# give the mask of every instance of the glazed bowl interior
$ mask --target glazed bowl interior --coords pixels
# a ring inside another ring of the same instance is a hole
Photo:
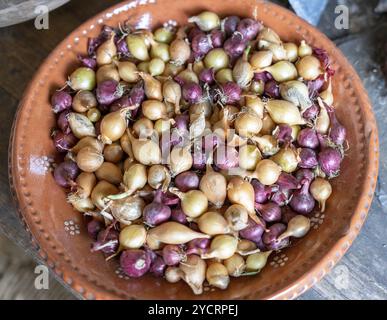
[[[12,153],[11,182],[20,211],[42,256],[50,267],[81,295],[89,299],[133,298],[138,299],[240,299],[293,298],[302,293],[324,276],[344,254],[358,233],[366,217],[368,208],[371,201],[377,173],[377,132],[370,105],[359,78],[337,48],[322,34],[288,11],[273,4],[252,0],[237,1],[233,0],[208,0],[183,1],[165,0],[161,1],[136,1],[124,2],[90,20],[76,30],[56,48],[44,63],[29,86],[22,101],[15,121],[13,138],[11,143]],[[268,266],[257,276],[233,279],[228,289],[224,291],[218,290],[206,292],[203,296],[195,297],[185,283],[170,284],[163,280],[149,275],[139,279],[124,279],[116,261],[105,262],[103,255],[90,253],[90,242],[82,218],[66,201],[66,194],[55,182],[48,168],[50,159],[56,159],[56,152],[50,137],[50,129],[55,126],[55,118],[51,111],[49,100],[50,94],[56,89],[63,86],[67,76],[77,65],[77,54],[85,54],[88,37],[96,36],[103,24],[115,26],[126,20],[146,26],[158,26],[170,19],[182,24],[186,23],[188,17],[205,9],[216,11],[220,16],[233,15],[257,18],[277,32],[283,40],[298,42],[303,39],[314,46],[326,49],[332,58],[332,64],[336,71],[333,84],[337,116],[347,129],[349,146],[342,167],[341,175],[332,181],[334,193],[329,200],[324,215],[316,213],[313,223],[314,227],[307,236],[271,258]]]

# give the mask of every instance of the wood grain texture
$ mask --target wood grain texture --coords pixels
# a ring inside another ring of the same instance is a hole
[[[0,36],[2,47],[0,51],[0,97],[0,167],[4,170],[0,170],[0,231],[24,250],[8,249],[9,244],[1,245],[5,241],[0,241],[0,298],[20,299],[68,299],[74,297],[60,285],[53,285],[50,293],[38,292],[33,287],[33,262],[25,257],[26,253],[33,256],[35,260],[40,261],[30,244],[30,240],[23,228],[15,212],[9,193],[7,170],[8,139],[15,110],[25,87],[41,62],[64,37],[77,26],[88,18],[119,1],[104,1],[91,0],[87,1],[73,1],[50,14],[50,30],[39,31],[34,28],[32,21],[6,28],[0,29]],[[329,275],[303,295],[299,299],[387,299],[387,276],[386,272],[387,258],[387,242],[385,232],[387,225],[385,217],[386,198],[387,160],[382,156],[381,161],[380,186],[370,212],[369,217],[358,238],[345,256]],[[385,84],[380,73],[372,71],[378,67],[375,63],[374,50],[370,50],[381,40],[368,36],[374,32],[371,32],[337,40],[341,48],[360,74],[372,100],[379,124],[381,150],[381,154],[387,154],[387,138],[384,133],[387,127],[387,119],[385,106],[387,93]],[[326,26],[320,24],[320,28],[333,38],[339,35]],[[334,14],[327,12],[322,21],[330,21]],[[360,52],[352,49],[360,45]],[[328,8],[334,7],[332,0]]]
[[[36,264],[23,250],[4,237],[0,235],[0,300],[6,299],[19,300],[53,300],[57,299],[62,300],[71,300],[75,299],[74,295],[64,289],[62,285],[51,276],[49,279],[47,289],[37,290],[34,285],[36,275],[34,272]]]

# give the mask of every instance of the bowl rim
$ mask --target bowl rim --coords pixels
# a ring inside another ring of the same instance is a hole
[[[367,165],[365,169],[365,180],[361,188],[359,200],[352,215],[347,232],[335,243],[325,255],[306,272],[287,286],[264,297],[264,299],[294,299],[310,288],[324,277],[340,260],[354,241],[366,219],[375,191],[379,165],[379,145],[377,124],[372,110],[372,106],[366,91],[358,75],[352,66],[333,42],[317,29],[306,22],[287,9],[276,4],[261,0],[257,0],[257,6],[261,5],[268,9],[272,8],[276,16],[291,18],[296,23],[298,30],[303,30],[307,33],[311,30],[327,45],[337,61],[340,61],[340,65],[344,65],[353,79],[352,84],[356,90],[364,120],[370,132],[367,140],[369,145],[366,153]],[[66,50],[69,40],[81,34],[82,30],[86,30],[93,26],[101,25],[100,21],[115,14],[132,3],[137,1],[127,0],[110,7],[92,17],[80,25],[65,38],[56,47],[42,63],[25,90],[16,112],[11,131],[8,156],[8,168],[10,188],[14,204],[22,222],[31,239],[31,243],[47,266],[70,287],[73,292],[85,299],[115,299],[120,298],[119,294],[108,290],[104,286],[92,283],[85,277],[74,270],[63,270],[54,263],[50,248],[47,249],[44,240],[39,242],[39,231],[35,222],[28,211],[28,206],[19,206],[29,200],[21,190],[21,181],[18,171],[19,148],[18,143],[19,134],[16,129],[20,126],[20,119],[22,111],[33,89],[37,84],[40,75],[48,66],[53,58],[60,55],[60,53]],[[144,0],[143,5],[153,4],[155,0]],[[243,298],[250,299],[255,299],[254,292]]]

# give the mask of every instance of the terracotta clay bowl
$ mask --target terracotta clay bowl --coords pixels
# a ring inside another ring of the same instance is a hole
[[[293,299],[311,287],[333,268],[350,246],[364,223],[372,200],[378,172],[378,140],[377,129],[370,102],[358,76],[342,54],[323,34],[287,10],[276,5],[255,0],[211,0],[178,1],[172,0],[126,1],[101,13],[80,26],[61,43],[43,63],[25,93],[16,116],[11,142],[10,159],[11,186],[22,218],[40,255],[51,269],[77,292],[86,299],[246,299]],[[350,148],[346,153],[340,176],[332,181],[334,192],[327,205],[327,211],[322,215],[317,212],[313,219],[313,228],[307,236],[281,252],[272,255],[267,267],[257,276],[233,279],[228,289],[224,291],[217,290],[198,297],[193,295],[185,283],[169,284],[165,280],[147,276],[137,280],[123,277],[115,261],[105,262],[102,255],[90,253],[90,240],[86,232],[82,217],[66,201],[66,194],[55,182],[48,168],[56,155],[50,136],[50,130],[54,125],[54,116],[50,110],[49,97],[55,89],[62,86],[69,72],[75,68],[78,54],[86,51],[87,38],[98,34],[102,24],[116,25],[128,19],[146,25],[158,26],[169,19],[185,24],[186,18],[204,9],[212,10],[223,16],[232,14],[256,17],[275,30],[285,40],[298,42],[303,39],[312,45],[326,49],[333,61],[333,66],[336,70],[333,86],[338,117],[347,129]]]

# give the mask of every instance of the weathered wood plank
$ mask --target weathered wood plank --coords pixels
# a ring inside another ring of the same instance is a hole
[[[21,249],[4,237],[0,236],[0,300],[7,299],[14,299],[18,300],[25,299],[37,300],[54,299],[67,300],[74,299],[74,296],[63,288],[53,277],[50,277],[48,283],[48,289],[37,290],[34,285],[36,275],[34,272],[36,265]]]
[[[6,297],[10,298],[57,299],[73,297],[63,288],[52,281],[52,293],[31,291],[34,277],[33,270],[35,264],[28,259],[23,260],[27,253],[37,259],[36,253],[32,250],[28,237],[15,213],[9,193],[7,173],[7,155],[8,139],[14,113],[24,88],[42,61],[63,38],[83,21],[118,1],[91,1],[73,1],[51,13],[49,30],[41,31],[35,30],[31,21],[0,30],[0,37],[2,45],[0,52],[0,133],[0,204],[0,231],[23,249],[19,250],[13,247],[6,255],[0,243],[0,278],[0,299]],[[371,30],[369,33],[339,40],[340,47],[358,71],[372,99],[380,130],[381,156],[381,166],[379,187],[367,221],[361,233],[346,255],[330,274],[314,287],[303,295],[300,299],[387,299],[387,276],[385,268],[387,264],[387,240],[385,233],[387,226],[385,215],[387,211],[387,141],[386,86],[380,73],[372,71],[379,69],[374,56],[376,45],[382,41],[372,36],[384,32]],[[353,12],[351,16],[361,29],[368,25],[363,18],[357,17],[362,13],[367,12],[367,19],[371,19],[374,25],[382,19],[373,16],[370,12],[375,1],[365,2],[358,0],[346,0],[353,11],[356,6],[362,9],[358,13]],[[347,32],[340,32],[333,27],[335,1],[331,1],[318,27],[331,37],[335,38],[352,33],[357,28],[353,28]],[[343,284],[340,280],[342,270],[349,270],[348,285],[342,288]],[[6,289],[16,284],[15,290],[8,289]]]

